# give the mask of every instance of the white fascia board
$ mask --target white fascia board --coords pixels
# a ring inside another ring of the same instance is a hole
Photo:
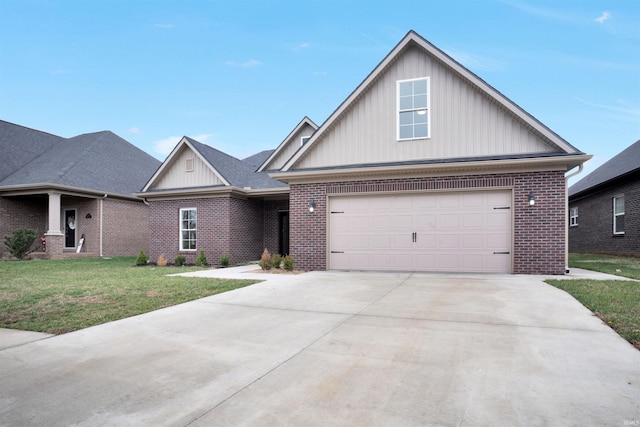
[[[210,170],[217,176],[224,185],[228,186],[232,185],[215,169],[215,167],[209,163],[209,161],[204,158],[201,154],[188,140],[188,139],[183,137],[183,139],[186,144],[196,155],[203,163],[207,165]]]
[[[257,172],[261,172],[266,170],[267,166],[271,163],[284,148],[294,141],[292,141],[293,136],[306,124],[312,127],[314,131],[318,129],[318,126],[309,118],[306,115],[291,132],[287,136],[276,149],[263,163],[258,169]]]

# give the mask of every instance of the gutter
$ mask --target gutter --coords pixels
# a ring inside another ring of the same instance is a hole
[[[565,274],[569,274],[570,270],[568,265],[569,249],[569,209],[568,182],[570,178],[579,174],[583,171],[583,163],[578,164],[578,170],[565,176]]]

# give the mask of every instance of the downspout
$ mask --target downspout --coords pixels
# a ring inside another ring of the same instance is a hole
[[[569,218],[568,185],[568,180],[572,177],[577,175],[582,172],[583,168],[583,164],[582,163],[578,165],[578,170],[575,172],[565,176],[565,274],[569,273],[568,259],[569,253]]]
[[[102,259],[103,255],[103,200],[109,195],[105,193],[99,201],[100,218],[99,229],[100,227],[99,234],[99,255]]]

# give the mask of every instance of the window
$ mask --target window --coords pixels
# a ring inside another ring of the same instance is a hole
[[[306,142],[312,137],[310,136],[305,136],[301,137],[301,146],[305,144],[306,144]]]
[[[194,170],[194,162],[193,158],[189,158],[185,160],[185,171],[188,172],[193,172]]]
[[[197,212],[195,208],[191,208],[187,209],[180,209],[180,250],[196,250]]]
[[[424,78],[402,81],[398,81],[397,86],[398,100],[397,98],[398,114],[398,139],[402,140],[424,138],[430,138],[429,120],[430,116],[429,103],[429,78]]]
[[[578,224],[578,207],[574,207],[570,209],[570,226],[577,226]]]
[[[613,198],[613,234],[624,234],[624,197],[622,194],[621,196],[617,196]]]

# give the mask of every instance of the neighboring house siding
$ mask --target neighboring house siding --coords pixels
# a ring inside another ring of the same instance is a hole
[[[38,238],[35,244],[40,245],[39,239],[47,230],[47,217],[48,202],[46,198],[32,198],[22,197],[18,198],[6,197],[0,197],[0,237],[2,240],[0,243],[0,258],[8,254],[4,241],[4,237],[12,234],[13,230],[17,228],[26,228],[35,229],[38,234]]]
[[[341,165],[404,161],[420,159],[441,159],[514,154],[554,152],[559,150],[545,143],[530,127],[492,101],[482,91],[463,80],[442,64],[416,48],[411,48],[394,63],[353,104],[331,129],[327,129],[323,135],[296,165],[297,169]],[[430,96],[431,138],[423,139],[398,141],[396,126],[396,81],[430,76]]]
[[[512,188],[514,197],[513,256],[513,274],[563,274],[565,270],[565,244],[564,240],[565,212],[565,180],[563,171],[544,172],[518,173],[499,175],[481,175],[375,180],[291,185],[291,250],[298,268],[310,270],[323,270],[327,268],[327,218],[326,205],[327,197],[333,194],[362,193],[467,189]],[[529,207],[527,197],[530,191],[535,192],[536,206]],[[315,201],[316,207],[313,213],[309,212],[309,200]]]
[[[203,186],[220,185],[223,183],[206,163],[201,160],[199,156],[187,147],[183,146],[181,150],[174,159],[174,166],[163,172],[163,174],[154,184],[152,189],[166,189],[183,188]],[[192,170],[186,171],[187,160],[191,160]]]
[[[569,228],[569,251],[576,253],[604,253],[640,255],[640,172],[624,180],[617,180],[614,185],[607,186],[582,198],[569,200],[569,208],[578,207],[578,225]],[[613,197],[622,194],[625,198],[625,235],[613,235]]]
[[[149,207],[141,202],[130,201],[111,198],[105,198],[103,202],[103,256],[133,256],[143,249],[147,254],[149,250]],[[99,230],[98,220],[92,220],[99,215],[95,215],[91,220],[83,220],[90,221],[94,230]],[[96,237],[95,241],[100,242]],[[98,249],[94,249],[97,254]]]

